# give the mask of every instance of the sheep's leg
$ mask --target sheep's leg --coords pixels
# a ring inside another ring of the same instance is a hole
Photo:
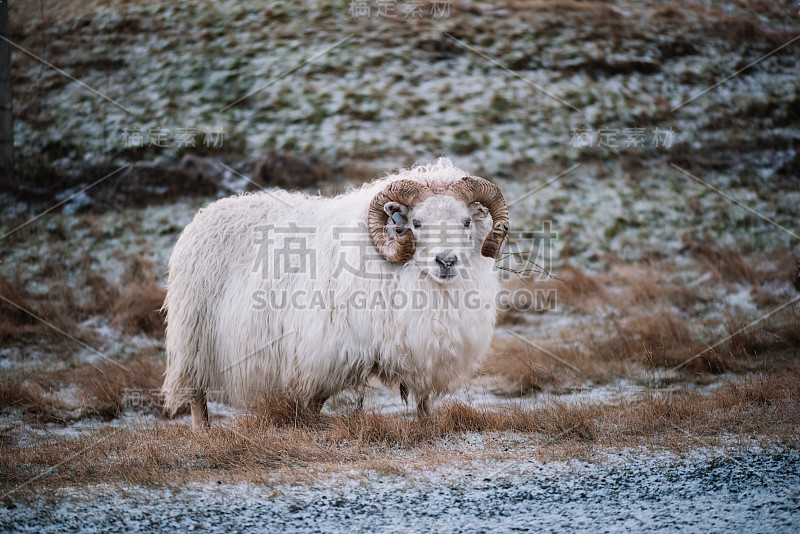
[[[405,383],[401,381],[399,387],[401,399],[406,406],[408,403],[408,389]]]
[[[192,417],[192,425],[193,431],[200,431],[210,427],[208,407],[205,394],[202,394],[193,398],[192,399],[190,404]]]
[[[309,402],[308,407],[312,414],[316,414],[320,413],[324,404],[329,398],[326,394],[318,394]]]
[[[418,399],[417,406],[417,415],[419,419],[424,419],[430,416],[431,413],[429,395],[424,395]]]

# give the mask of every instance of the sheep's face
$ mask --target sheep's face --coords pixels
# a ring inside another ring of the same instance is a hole
[[[480,248],[490,229],[488,222],[488,210],[477,202],[469,206],[449,195],[435,195],[425,200],[415,207],[409,207],[390,201],[383,207],[389,216],[387,223],[387,231],[389,235],[403,235],[409,231],[413,232],[416,245],[414,255],[410,262],[419,268],[423,273],[439,283],[446,283],[456,278],[480,253]]]

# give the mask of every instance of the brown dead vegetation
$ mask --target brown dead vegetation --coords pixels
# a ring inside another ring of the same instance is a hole
[[[165,319],[161,309],[164,303],[165,291],[156,285],[154,280],[128,288],[117,301],[114,310],[114,319],[112,324],[124,332],[133,334],[144,333],[151,336],[163,338],[165,329]]]
[[[491,377],[490,391],[495,395],[507,397],[523,397],[541,392],[546,384],[555,382],[555,377],[546,360],[546,356],[539,351],[534,352],[527,345],[520,347],[516,340],[495,340],[491,349],[500,351],[489,355],[478,370],[478,374]]]
[[[143,333],[154,337],[163,338],[165,329],[165,315],[161,310],[167,292],[156,284],[152,263],[138,256],[132,255],[126,258],[130,266],[123,278],[122,284],[124,289],[115,303],[113,310],[113,326],[129,334]]]
[[[682,451],[691,446],[717,444],[722,436],[732,439],[754,439],[797,447],[796,429],[800,421],[800,370],[795,366],[782,372],[759,375],[704,393],[683,389],[649,392],[618,404],[567,404],[550,401],[534,409],[479,409],[460,403],[443,403],[432,418],[412,419],[355,410],[344,414],[305,417],[301,412],[284,409],[295,405],[291,400],[269,400],[268,406],[277,406],[279,415],[270,419],[256,412],[225,425],[217,424],[203,433],[193,434],[188,426],[172,423],[154,423],[127,430],[104,429],[80,438],[51,438],[22,448],[6,441],[0,442],[0,479],[5,492],[41,473],[46,473],[19,493],[70,484],[117,483],[177,483],[188,480],[227,479],[257,480],[281,468],[333,462],[345,467],[393,461],[397,447],[414,450],[418,459],[435,450],[436,444],[469,432],[513,432],[532,441],[540,458],[560,458],[578,454],[585,446],[618,448],[641,445]],[[445,458],[454,459],[459,453],[450,451]],[[487,437],[486,447],[491,447],[492,437]],[[442,462],[442,455],[437,453],[435,461]]]
[[[47,423],[68,424],[84,418],[99,418],[105,421],[117,418],[126,407],[126,395],[135,395],[135,405],[130,405],[126,408],[147,411],[160,417],[164,416],[159,400],[158,392],[162,382],[164,367],[154,352],[145,351],[124,362],[107,362],[97,365],[86,364],[53,371],[39,371],[35,373],[14,373],[8,372],[0,374],[0,413],[17,411],[25,422],[36,425]],[[68,404],[58,398],[57,391],[73,386],[80,394],[79,404]]]
[[[764,32],[758,23],[757,19],[743,16],[725,16],[715,20],[708,25],[707,30],[711,36],[712,35],[741,42],[748,42],[762,40],[765,36]]]
[[[372,412],[356,410],[346,414],[334,416],[322,424],[322,428],[328,432],[325,437],[334,443],[346,443],[350,445],[368,446],[411,447],[431,444],[438,440],[469,432],[518,432],[544,434],[555,440],[579,439],[593,441],[597,436],[597,427],[585,411],[571,409],[566,404],[553,401],[536,410],[513,409],[509,411],[498,411],[475,408],[461,402],[448,402],[437,408],[435,416],[423,419],[406,419],[396,416],[389,416]]]
[[[337,170],[342,176],[345,181],[356,184],[361,184],[372,180],[377,176],[381,175],[385,171],[367,162],[354,159],[344,159],[340,164]]]
[[[650,367],[663,367],[672,368],[678,365],[690,372],[722,372],[726,369],[714,352],[694,358],[707,347],[702,343],[697,334],[686,319],[668,310],[662,310],[658,312],[650,312],[624,319],[616,319],[612,321],[611,337],[591,342],[591,350],[606,361],[635,362]]]
[[[540,13],[552,13],[561,16],[573,18],[587,18],[591,20],[596,20],[600,22],[618,18],[618,12],[605,2],[558,0],[507,0],[502,4],[506,7],[522,13],[534,11]]]
[[[730,355],[743,365],[749,364],[751,368],[771,363],[764,358],[765,354],[779,355],[786,352],[796,357],[800,342],[800,322],[795,314],[792,320],[776,324],[762,323],[749,327],[750,322],[741,317],[729,316],[727,329],[731,337],[726,347]]]
[[[26,330],[36,326],[37,322],[35,318],[22,310],[30,309],[30,305],[28,304],[15,285],[11,284],[8,280],[0,275],[0,343],[13,335],[20,335]]]
[[[128,334],[143,333],[153,337],[163,338],[165,325],[164,315],[161,311],[166,291],[156,285],[152,263],[132,254],[125,259],[130,266],[120,285],[112,284],[104,276],[90,272],[90,265],[83,266],[82,270],[86,272],[83,287],[73,287],[66,278],[63,268],[58,266],[55,261],[46,260],[38,276],[44,279],[48,287],[47,292],[40,296],[34,296],[25,291],[25,283],[20,279],[12,281],[0,275],[0,342],[47,344],[50,349],[57,349],[66,356],[81,345],[75,339],[92,347],[97,341],[97,337],[91,329],[81,328],[78,323],[94,316],[109,317],[115,327]]]
[[[127,408],[149,411],[160,417],[165,417],[160,401],[159,391],[163,380],[164,366],[152,352],[143,352],[131,359],[120,364],[104,363],[76,375],[73,381],[87,396],[82,413],[82,417],[98,417],[104,420],[117,418],[126,407],[124,402],[133,402],[126,395],[135,397],[134,404]]]
[[[588,275],[583,271],[570,265],[566,265],[561,268],[557,278],[550,278],[543,280],[538,280],[531,278],[512,279],[506,286],[512,291],[519,290],[529,290],[535,294],[539,293],[545,294],[555,289],[558,307],[572,307],[577,313],[587,313],[601,305],[606,297],[603,286],[602,279]],[[502,311],[499,316],[499,324],[505,324],[516,322],[516,314],[522,312],[541,311],[533,309],[516,307],[511,309]],[[535,299],[530,303],[534,306],[538,304]]]
[[[104,276],[90,272],[86,277],[86,286],[88,290],[88,295],[86,302],[83,306],[83,311],[90,315],[106,315],[113,309],[115,304],[119,298],[119,289],[110,283]]]
[[[701,436],[725,433],[752,435],[794,433],[800,418],[800,372],[796,366],[779,372],[760,375],[727,385],[707,395],[683,390],[672,391],[665,394],[654,392],[647,393],[639,400],[627,402],[604,411],[604,421],[623,435],[637,436],[674,435],[673,439],[690,434]],[[797,445],[797,435],[791,438]]]
[[[247,191],[253,191],[265,187],[277,187],[293,189],[311,187],[315,187],[331,181],[332,177],[332,170],[325,160],[316,156],[303,156],[286,153],[271,149],[260,157],[248,186]]]
[[[39,424],[44,423],[65,423],[70,419],[64,410],[60,409],[53,400],[45,395],[40,387],[35,384],[12,378],[0,376],[0,412],[11,410],[18,410],[26,420]]]
[[[796,291],[800,292],[800,260],[797,260],[795,265],[791,272],[792,272],[790,279],[792,284]]]
[[[242,420],[243,424],[262,428],[266,426],[285,428],[310,428],[321,420],[321,415],[315,411],[309,409],[296,399],[284,395],[264,394],[262,398],[248,407],[248,416]]]
[[[77,335],[77,326],[73,317],[68,313],[64,313],[64,306],[70,306],[72,302],[71,294],[68,287],[62,285],[53,289],[55,299],[46,301],[32,298],[18,283],[11,282],[0,274],[0,343],[6,343],[12,340],[45,340],[51,343],[63,344],[66,340],[62,332],[72,335]]]
[[[748,372],[774,363],[781,355],[796,354],[800,347],[798,318],[790,308],[749,328],[744,328],[757,317],[745,317],[723,310],[727,317],[723,326],[730,338],[725,340],[725,334],[712,332],[720,325],[700,319],[694,310],[699,302],[717,299],[715,288],[753,287],[754,305],[765,304],[774,309],[788,299],[775,297],[774,289],[761,289],[764,284],[785,284],[788,292],[790,279],[795,275],[794,259],[785,257],[766,258],[753,265],[736,251],[718,246],[689,241],[682,251],[696,259],[698,276],[712,275],[704,285],[694,287],[675,281],[675,269],[663,264],[648,266],[613,262],[606,272],[591,275],[571,266],[561,268],[559,278],[542,281],[517,280],[510,283],[510,289],[555,290],[558,307],[574,317],[576,327],[562,332],[559,339],[531,340],[503,337],[495,339],[489,356],[481,369],[481,374],[495,377],[494,393],[510,396],[528,395],[542,390],[573,386],[582,381],[603,383],[648,369],[677,369],[688,379],[703,381],[702,375],[707,373]],[[518,324],[517,317],[533,310],[510,310],[500,315],[499,324]],[[603,313],[604,320],[594,319],[598,313]]]
[[[696,259],[706,271],[712,274],[714,283],[756,283],[758,277],[755,269],[751,267],[737,251],[707,243],[701,243],[690,241],[684,245],[682,252],[686,252]]]
[[[478,371],[478,375],[494,395],[513,398],[526,396],[545,391],[560,393],[589,383],[604,384],[617,377],[630,375],[629,361],[620,365],[614,361],[602,360],[576,343],[569,340],[563,340],[559,343],[554,340],[541,343],[530,342],[517,338],[496,338],[492,343],[491,352]]]
[[[716,18],[706,25],[705,29],[708,35],[729,40],[735,43],[755,43],[764,42],[773,47],[781,46],[798,35],[797,31],[792,31],[784,28],[774,29],[763,26],[756,16],[728,15],[723,15]]]
[[[214,161],[187,154],[181,161],[134,161],[124,168],[107,164],[73,164],[71,168],[56,168],[45,160],[21,162],[18,183],[0,184],[0,191],[6,191],[21,200],[43,208],[54,203],[58,194],[71,188],[86,188],[86,200],[78,209],[82,212],[101,212],[125,206],[144,206],[177,201],[182,196],[212,197],[220,190],[220,179],[225,170]],[[17,221],[10,221],[10,227],[25,222],[27,215],[20,213]],[[50,157],[64,157],[59,155]]]

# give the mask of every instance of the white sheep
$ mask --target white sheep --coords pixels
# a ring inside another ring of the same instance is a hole
[[[483,178],[471,177],[443,157],[436,164],[420,165],[387,176],[331,199],[275,190],[222,199],[201,210],[180,236],[170,259],[165,308],[167,312],[165,406],[173,412],[189,401],[195,429],[208,424],[206,397],[213,390],[227,403],[243,406],[267,392],[290,395],[316,411],[333,394],[363,384],[371,374],[414,395],[420,417],[429,414],[429,398],[448,392],[466,379],[489,347],[496,318],[495,298],[501,286],[494,263],[509,229],[506,203],[498,187]]]

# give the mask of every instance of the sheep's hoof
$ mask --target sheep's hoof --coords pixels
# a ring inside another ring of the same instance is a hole
[[[209,413],[205,395],[192,399],[190,407],[191,407],[192,421],[192,428],[194,432],[200,432],[210,428]]]
[[[320,414],[324,404],[329,398],[327,395],[320,394],[315,397],[309,402],[308,406],[309,410],[312,414],[316,415]]]

